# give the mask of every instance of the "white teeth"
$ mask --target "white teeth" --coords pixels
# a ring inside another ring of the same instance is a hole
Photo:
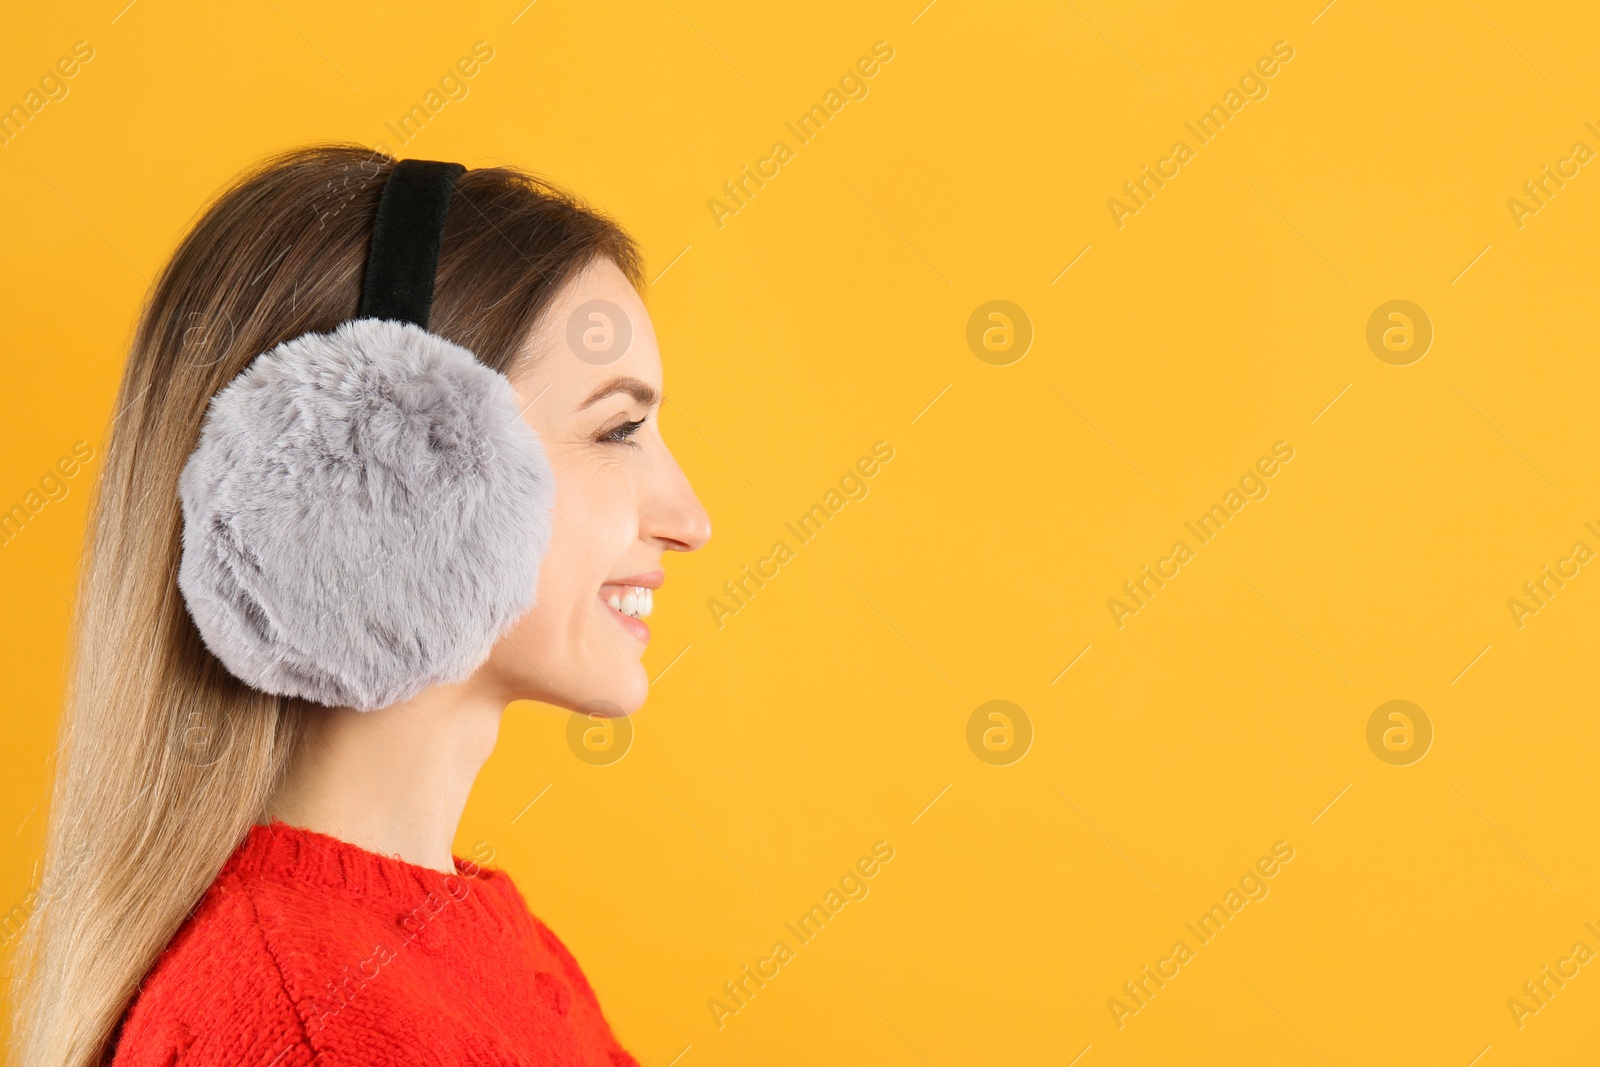
[[[640,618],[651,615],[653,608],[653,591],[644,587],[629,587],[624,594],[613,594],[606,600],[611,608],[631,617]]]

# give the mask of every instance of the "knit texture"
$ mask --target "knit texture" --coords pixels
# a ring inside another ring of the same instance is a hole
[[[568,949],[531,911],[507,874],[455,857],[458,875],[448,875],[277,821],[253,827],[147,977],[122,1023],[112,1067],[173,1067],[177,1064],[356,1067],[639,1067],[613,1036],[592,989]]]

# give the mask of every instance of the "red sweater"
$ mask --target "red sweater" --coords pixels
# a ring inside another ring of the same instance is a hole
[[[508,875],[455,857],[459,877],[380,855],[329,836],[278,822],[254,826],[146,978],[123,1022],[112,1067],[174,1067],[179,1064],[266,1067],[423,1067],[546,1067],[639,1067],[612,1034],[590,985],[562,942],[532,914]]]

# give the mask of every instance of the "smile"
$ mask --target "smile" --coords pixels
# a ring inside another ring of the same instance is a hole
[[[653,608],[653,590],[646,587],[630,586],[621,594],[613,593],[606,602],[611,608],[635,619],[650,616]]]
[[[652,614],[654,591],[662,586],[665,578],[664,572],[658,568],[649,572],[633,574],[604,582],[598,592],[597,599],[603,610],[634,638],[643,643],[648,643],[651,635],[649,625],[643,620]]]

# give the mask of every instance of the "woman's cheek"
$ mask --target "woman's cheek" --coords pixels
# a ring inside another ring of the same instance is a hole
[[[619,479],[612,478],[593,484],[586,484],[572,495],[574,506],[570,518],[596,586],[613,577],[622,576],[618,570],[623,564],[629,549],[637,538],[638,520],[627,485]]]

